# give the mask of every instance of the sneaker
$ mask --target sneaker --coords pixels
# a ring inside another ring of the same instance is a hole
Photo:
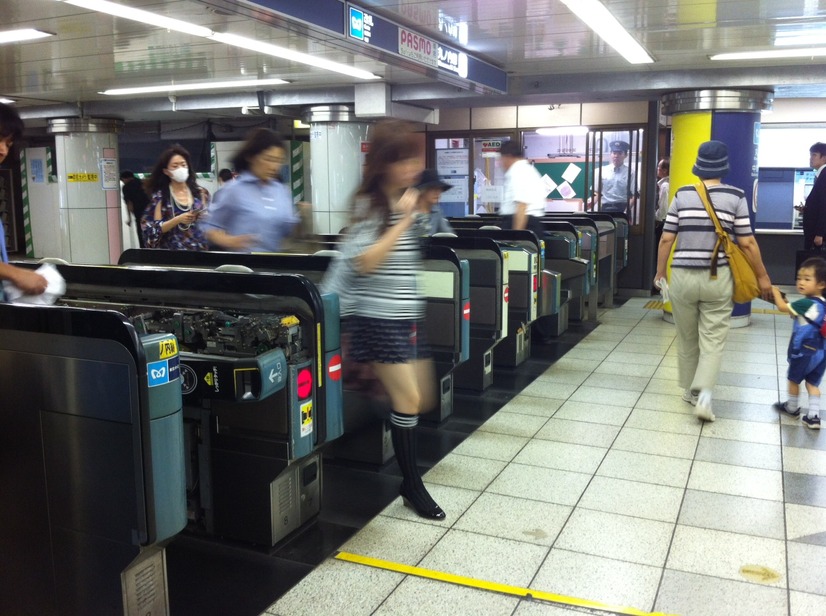
[[[688,389],[686,389],[682,396],[682,400],[687,402],[694,406],[696,406],[699,397],[699,393],[695,393]]]
[[[818,430],[820,429],[820,424],[821,424],[819,416],[813,417],[809,417],[808,415],[802,417],[802,421],[808,428]]]
[[[695,416],[704,421],[713,422],[715,419],[711,406],[711,397],[710,392],[704,390],[700,394],[697,400],[696,407],[694,412]]]
[[[781,402],[777,402],[773,404],[773,408],[777,411],[793,417],[798,417],[800,414],[800,409],[799,407],[793,411],[788,410],[786,403]]]

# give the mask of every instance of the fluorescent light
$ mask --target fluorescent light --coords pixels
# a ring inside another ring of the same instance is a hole
[[[746,52],[739,52],[725,53],[709,56],[710,60],[720,61],[731,60],[775,59],[826,56],[826,47],[808,47],[796,49],[781,49]]]
[[[185,21],[169,18],[158,14],[103,0],[62,0],[68,4],[112,15],[116,17],[136,21],[149,26],[158,27],[201,37],[209,37],[212,33],[211,29],[191,24]]]
[[[187,22],[167,17],[104,0],[57,0],[80,7],[139,22],[149,26],[159,27],[200,37],[265,54],[362,79],[381,79],[368,71],[313,56],[253,39],[228,33],[217,33],[208,28],[194,25]]]
[[[0,98],[0,103],[9,105],[15,103],[16,101],[12,99],[6,98]]]
[[[52,36],[56,36],[52,33],[46,32],[34,29],[17,29],[15,30],[0,31],[0,44],[32,40]]]
[[[597,0],[560,0],[563,4],[610,46],[632,64],[652,63],[655,61],[640,44],[629,34],[601,2]]]
[[[300,52],[268,43],[229,33],[213,33],[209,38],[215,41],[284,59],[297,62],[362,79],[379,79],[380,77],[368,71],[316,57]]]
[[[239,80],[173,84],[169,84],[153,86],[112,89],[100,92],[100,94],[117,96],[122,95],[126,95],[150,93],[161,93],[200,90],[206,90],[228,88],[248,88],[269,85],[279,85],[288,83],[290,82],[280,79],[259,79],[255,80]]]
[[[570,126],[552,127],[540,128],[536,130],[536,134],[544,136],[563,136],[572,135],[576,136],[588,134],[589,130],[588,126],[575,125],[577,126]]]

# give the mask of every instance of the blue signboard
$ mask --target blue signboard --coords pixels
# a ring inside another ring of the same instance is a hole
[[[482,85],[501,92],[506,92],[508,83],[506,71],[474,57],[465,52],[442,44],[426,36],[371,13],[356,5],[336,0],[252,0],[252,4],[270,9],[275,12],[298,19],[348,38],[450,75]]]
[[[268,8],[275,12],[295,18],[331,31],[341,34],[345,34],[345,20],[344,3],[340,0],[251,0],[251,4]]]
[[[483,85],[502,92],[507,92],[507,75],[504,70],[477,59],[460,50],[445,45],[416,32],[376,15],[371,14],[359,7],[348,3],[348,13],[350,17],[348,32],[351,38],[393,54],[452,75]]]

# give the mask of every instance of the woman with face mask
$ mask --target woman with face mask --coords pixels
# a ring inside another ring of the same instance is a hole
[[[178,144],[169,148],[162,153],[147,182],[147,189],[152,196],[152,200],[143,217],[141,225],[146,248],[159,248],[177,250],[207,250],[206,238],[197,224],[199,217],[204,214],[209,204],[209,193],[197,184],[188,151]]]

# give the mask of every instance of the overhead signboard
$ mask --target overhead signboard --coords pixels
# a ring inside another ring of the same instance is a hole
[[[383,18],[353,4],[348,4],[349,21],[347,34],[350,38],[423,65],[488,87],[501,92],[507,92],[507,76],[505,71],[473,57],[462,51],[443,44],[422,34]]]
[[[303,21],[359,43],[372,47],[449,75],[478,84],[502,93],[507,92],[507,75],[504,70],[474,57],[459,49],[445,45],[420,33],[374,14],[360,6],[337,0],[249,0],[249,4],[267,8],[273,12]],[[440,31],[464,44],[467,38],[466,26],[438,12]]]

